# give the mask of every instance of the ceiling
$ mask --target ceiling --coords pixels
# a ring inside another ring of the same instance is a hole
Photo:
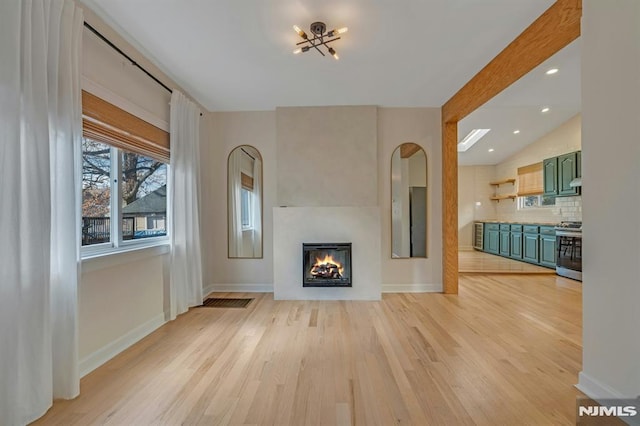
[[[148,57],[210,111],[271,110],[278,106],[373,105],[392,107],[440,107],[472,77],[552,4],[554,0],[326,0],[321,2],[313,0],[81,0]],[[313,51],[297,55],[292,54],[296,42],[300,40],[291,27],[296,24],[306,31],[311,23],[318,20],[324,21],[329,28],[348,26],[350,31],[333,45],[340,55],[340,61]]]
[[[466,152],[458,153],[458,161],[460,165],[491,165],[500,163],[526,146],[542,137],[576,115],[581,111],[580,38],[560,51],[458,123],[458,137],[461,141],[472,129],[485,128],[492,129]],[[552,68],[558,68],[558,73],[546,76],[546,71]],[[542,107],[550,107],[549,112],[541,113]],[[514,130],[520,130],[519,134],[514,134]]]

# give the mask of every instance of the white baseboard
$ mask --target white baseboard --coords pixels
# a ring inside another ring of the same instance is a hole
[[[274,291],[273,284],[211,284],[203,289],[203,295],[206,296],[214,292],[231,292],[242,293],[246,292],[265,293],[271,293]]]
[[[79,364],[80,376],[83,377],[142,339],[160,327],[165,324],[165,313],[161,313],[145,323],[141,325],[96,351],[81,360]]]
[[[579,382],[575,387],[584,393],[589,397],[597,401],[604,399],[624,399],[625,397],[610,387],[589,376],[583,372],[579,372]]]
[[[422,283],[420,284],[382,284],[382,293],[439,293],[443,291],[442,284],[426,283]]]

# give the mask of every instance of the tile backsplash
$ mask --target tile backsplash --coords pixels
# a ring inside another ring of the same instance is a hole
[[[558,223],[562,221],[582,221],[582,200],[581,196],[572,196],[570,197],[557,197],[555,206],[551,207],[524,209],[517,210],[517,200],[510,203],[501,203],[502,205],[497,207],[497,220],[504,221],[542,223]]]
[[[581,196],[576,196],[572,197],[556,197],[556,205],[554,209],[558,209],[558,214],[563,220],[568,221],[582,221],[582,200]]]

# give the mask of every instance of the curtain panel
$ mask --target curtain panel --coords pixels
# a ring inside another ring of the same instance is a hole
[[[170,274],[170,319],[173,320],[178,315],[187,311],[189,307],[201,305],[203,300],[200,230],[199,199],[199,124],[200,112],[196,105],[178,91],[174,90],[171,99],[170,124],[171,151],[169,189],[171,203],[170,230],[171,239]]]
[[[43,415],[52,404],[53,398],[74,398],[79,392],[77,311],[80,235],[80,152],[82,131],[80,81],[80,58],[83,15],[72,0],[3,0],[0,4],[0,47],[3,59],[0,64],[0,200],[0,234],[3,240],[0,246],[0,421],[3,425],[20,425],[28,423]]]

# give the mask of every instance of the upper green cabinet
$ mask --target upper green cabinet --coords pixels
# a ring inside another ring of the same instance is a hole
[[[543,160],[543,174],[544,196],[554,196],[558,194],[558,157]]]
[[[558,157],[558,195],[562,196],[577,195],[579,194],[579,187],[571,187],[570,184],[578,175],[577,162],[577,152],[566,154]]]
[[[580,151],[578,151],[547,159],[543,160],[543,174],[544,196],[571,196],[580,194],[580,187],[571,187],[570,184],[575,178],[581,176],[581,162]]]

